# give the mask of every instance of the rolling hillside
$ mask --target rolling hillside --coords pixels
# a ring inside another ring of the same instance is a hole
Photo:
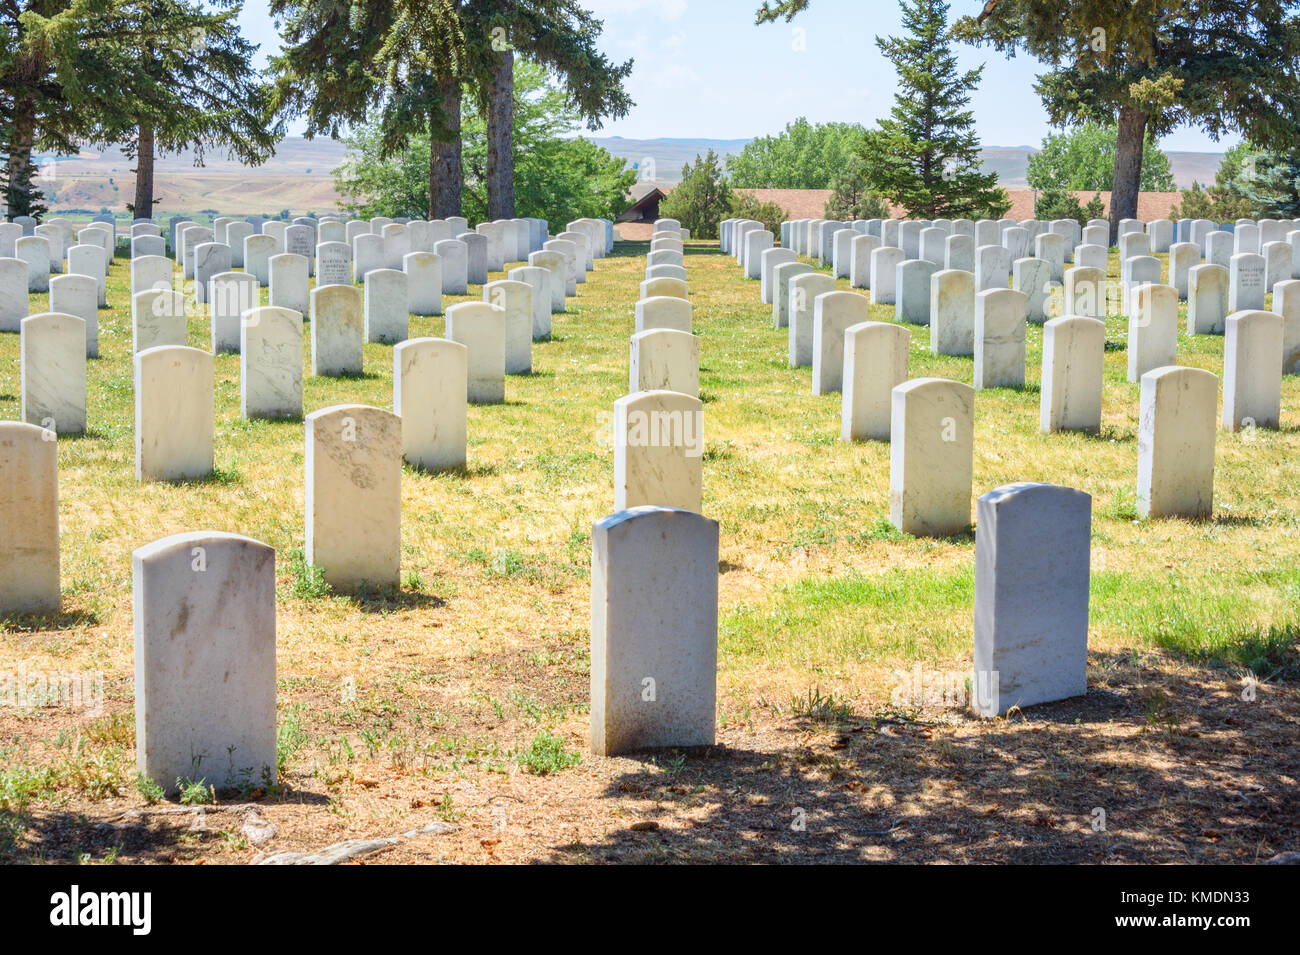
[[[156,162],[156,216],[214,210],[232,214],[276,213],[286,208],[293,213],[334,211],[338,200],[331,173],[344,159],[344,145],[332,140],[294,137],[281,142],[273,159],[260,167],[245,167],[223,154],[210,153],[199,166],[193,153],[160,157]],[[133,197],[134,162],[117,147],[99,151],[88,147],[76,157],[41,156],[38,183],[55,211],[107,209],[121,213]],[[711,148],[722,157],[739,152],[749,140],[724,140],[668,138],[635,140],[618,137],[602,137],[591,140],[648,174],[646,178],[668,186],[680,181],[681,167]],[[1023,188],[1030,147],[987,147],[980,155],[986,167],[997,173],[1000,183],[1009,188]],[[1170,152],[1170,158],[1177,186],[1186,187],[1194,180],[1212,182],[1222,154],[1215,153]]]

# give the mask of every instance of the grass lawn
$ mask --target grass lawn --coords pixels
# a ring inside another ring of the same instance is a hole
[[[1102,435],[1038,433],[1041,327],[1029,326],[1027,388],[976,394],[974,494],[1022,479],[1068,485],[1093,495],[1092,594],[1088,696],[983,722],[956,708],[891,701],[902,671],[956,672],[972,667],[973,534],[940,541],[901,535],[888,523],[889,445],[839,441],[840,395],[812,396],[809,370],[786,367],[786,337],[732,259],[697,241],[687,251],[705,411],[704,512],[721,523],[718,745],[707,750],[600,759],[588,753],[590,524],[613,507],[612,405],[628,386],[629,335],[647,246],[627,245],[601,261],[554,323],[553,340],[535,343],[533,374],[508,378],[506,404],[469,408],[469,469],[459,473],[403,472],[402,591],[354,598],[323,593],[303,564],[304,425],[240,420],[238,356],[216,357],[216,478],[201,483],[140,485],[135,481],[128,262],[115,262],[100,323],[101,357],[88,363],[89,434],[59,441],[63,611],[57,618],[0,621],[0,671],[102,671],[107,699],[98,717],[62,706],[0,707],[0,859],[11,861],[247,862],[268,851],[318,848],[342,839],[385,836],[444,821],[451,831],[407,839],[373,858],[387,862],[657,861],[1252,862],[1294,846],[1300,748],[1300,376],[1284,381],[1282,429],[1217,435],[1214,518],[1202,522],[1136,520],[1138,386],[1125,381],[1126,318],[1109,318]],[[193,786],[184,805],[161,802],[137,783],[134,752],[131,551],[164,535],[206,529],[249,534],[278,551],[279,786],[216,796],[204,813],[184,808],[215,795]],[[306,411],[350,401],[392,408],[392,347],[367,344],[362,378],[303,378]],[[912,325],[911,374],[972,381],[972,359],[931,356],[928,329]],[[18,335],[0,335],[0,419],[20,417]],[[1223,338],[1180,334],[1177,360],[1222,374]],[[411,337],[443,334],[442,318],[411,318]],[[209,347],[206,315],[190,318],[189,345]],[[872,307],[872,318],[893,321],[893,307]]]

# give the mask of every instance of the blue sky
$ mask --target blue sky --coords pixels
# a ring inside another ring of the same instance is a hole
[[[889,111],[894,91],[894,71],[874,46],[874,36],[900,33],[897,4],[888,0],[818,0],[791,22],[755,26],[752,19],[761,0],[587,0],[586,5],[606,22],[601,47],[614,60],[635,59],[635,68],[627,87],[636,105],[624,119],[607,123],[599,134],[649,139],[659,137],[737,139],[777,132],[789,121],[803,114],[813,121],[854,121],[868,126]],[[981,86],[972,101],[981,142],[988,146],[1038,145],[1048,128],[1045,112],[1031,85],[1040,68],[1035,60],[1022,56],[1009,60],[990,50],[958,47],[963,68],[986,64]],[[241,19],[247,35],[267,53],[279,47],[278,38],[264,0],[247,0]],[[1216,143],[1198,129],[1180,129],[1161,141],[1164,149],[1221,151],[1236,142],[1235,138]],[[980,10],[983,0],[952,0],[951,17]]]

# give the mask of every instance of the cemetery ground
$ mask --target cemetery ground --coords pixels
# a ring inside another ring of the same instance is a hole
[[[1020,479],[1081,488],[1094,499],[1088,695],[986,721],[899,687],[971,669],[974,534],[939,540],[902,536],[888,523],[889,445],[840,441],[840,395],[812,396],[809,370],[786,367],[786,329],[773,330],[770,309],[714,243],[690,243],[687,254],[705,414],[704,512],[721,523],[717,747],[600,759],[588,751],[590,523],[613,510],[612,404],[627,391],[628,342],[646,247],[622,245],[593,272],[533,354],[533,374],[508,377],[506,404],[469,407],[469,469],[458,473],[403,472],[401,592],[337,597],[303,563],[303,423],[240,420],[238,355],[216,357],[216,476],[180,485],[135,482],[127,261],[115,262],[100,323],[101,358],[88,362],[89,433],[58,442],[63,613],[0,622],[0,670],[102,671],[106,693],[101,715],[59,706],[0,707],[0,861],[247,863],[268,852],[318,849],[341,840],[390,836],[442,821],[453,828],[405,839],[365,859],[376,862],[1254,862],[1294,848],[1300,807],[1300,377],[1284,379],[1282,429],[1217,434],[1214,517],[1203,521],[1135,519],[1138,385],[1125,382],[1126,319],[1109,318],[1102,434],[1038,433],[1041,326],[1029,326],[1027,388],[983,390],[975,396],[975,494]],[[131,551],[168,534],[205,529],[245,533],[277,549],[279,784],[214,794],[196,781],[170,802],[137,784],[134,744]],[[392,347],[366,344],[364,376],[303,379],[307,411],[346,401],[392,407]],[[972,380],[972,359],[931,356],[928,329],[912,325],[911,375]],[[19,418],[18,335],[0,335],[0,419]],[[1222,374],[1223,338],[1180,332],[1177,360]],[[411,317],[411,337],[443,334],[443,319]],[[189,345],[211,347],[203,313],[189,319]],[[893,307],[872,307],[872,319],[893,320]]]

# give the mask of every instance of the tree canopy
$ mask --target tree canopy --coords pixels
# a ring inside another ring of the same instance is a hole
[[[1045,136],[1040,150],[1028,158],[1027,183],[1034,189],[1047,189],[1053,186],[1072,191],[1108,191],[1112,189],[1117,131],[1114,125],[1086,121],[1078,126]],[[1173,191],[1175,187],[1169,159],[1148,133],[1144,146],[1140,186],[1142,191]]]
[[[1120,219],[1135,216],[1147,133],[1158,137],[1183,124],[1206,130],[1214,138],[1235,130],[1265,148],[1286,149],[1300,134],[1300,22],[1296,15],[1297,4],[1288,0],[1013,0],[990,0],[977,17],[965,17],[955,26],[959,38],[990,45],[1012,57],[1023,50],[1048,65],[1036,85],[1054,125],[1087,120],[1117,125],[1111,208],[1112,236]]]
[[[745,145],[739,154],[728,157],[726,165],[732,185],[740,188],[826,189],[861,143],[864,128],[856,124],[843,123],[812,124],[803,116],[786,125],[781,134],[756,138]]]
[[[581,119],[566,93],[541,66],[518,58],[514,62],[513,138],[519,155],[515,168],[515,189],[519,215],[566,221],[582,217],[613,216],[624,209],[636,172],[625,168],[625,162],[582,138],[571,138]],[[382,125],[378,119],[355,126],[345,139],[349,155],[335,173],[336,186],[348,210],[362,216],[421,216],[428,207],[428,166],[429,132],[423,129],[413,133],[405,149],[391,155],[386,152]],[[485,119],[472,97],[464,96],[460,120],[465,174],[461,199],[465,211],[478,220],[487,215],[486,167],[487,143]]]

